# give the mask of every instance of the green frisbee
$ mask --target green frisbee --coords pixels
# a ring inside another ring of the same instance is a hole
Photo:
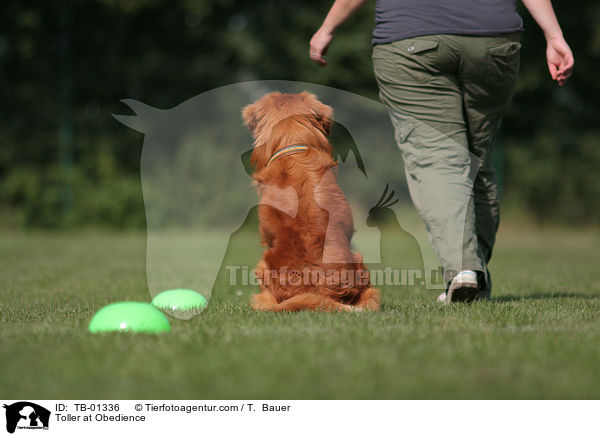
[[[154,306],[177,318],[184,319],[188,319],[198,314],[206,307],[208,303],[205,297],[199,293],[195,291],[187,289],[174,289],[164,291],[155,296],[152,302]]]
[[[157,333],[170,331],[170,324],[167,317],[159,310],[148,303],[140,302],[120,302],[107,305],[98,311],[93,317],[89,325],[89,331],[93,333],[106,332],[124,332],[147,333]]]

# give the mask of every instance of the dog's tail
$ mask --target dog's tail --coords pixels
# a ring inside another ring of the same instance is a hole
[[[299,311],[304,310],[325,311],[332,312],[336,311],[351,312],[356,312],[365,310],[370,311],[377,311],[379,307],[380,293],[379,289],[373,288],[368,288],[362,293],[358,302],[356,305],[349,305],[338,302],[327,296],[313,293],[306,293],[300,294],[279,303],[269,294],[262,293],[254,295],[251,305],[255,310],[280,312],[281,311]]]

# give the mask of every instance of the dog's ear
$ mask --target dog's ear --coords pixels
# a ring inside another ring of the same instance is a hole
[[[318,121],[321,125],[327,135],[330,133],[333,122],[333,109],[329,106],[319,102],[318,103],[316,110],[317,117]]]
[[[245,124],[253,135],[255,135],[255,131],[258,124],[259,118],[259,109],[256,103],[246,106],[242,111],[242,118]]]
[[[319,125],[323,130],[325,134],[329,135],[333,121],[333,110],[331,107],[320,102],[315,95],[305,91],[300,94],[304,99],[308,99],[309,105],[315,116]]]

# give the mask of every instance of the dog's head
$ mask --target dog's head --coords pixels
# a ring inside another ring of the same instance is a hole
[[[330,131],[332,123],[333,112],[332,108],[320,102],[314,95],[307,92],[296,94],[284,94],[277,91],[266,95],[256,102],[245,107],[242,112],[244,122],[251,132],[255,140],[255,152],[252,159],[259,165],[267,159],[279,148],[291,143],[305,143],[317,148],[323,147],[328,148],[326,137]]]
[[[328,134],[331,127],[333,112],[332,108],[322,103],[312,94],[305,92],[297,94],[285,94],[278,92],[273,92],[266,95],[254,103],[247,106],[243,109],[242,115],[244,122],[256,139],[270,132],[277,124],[291,117],[302,117],[313,122],[314,126],[322,130],[324,134]]]

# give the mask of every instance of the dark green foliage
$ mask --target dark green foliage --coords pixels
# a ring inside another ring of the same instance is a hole
[[[122,98],[136,98],[158,108],[169,108],[210,89],[239,81],[270,79],[297,80],[336,87],[372,98],[378,97],[370,59],[370,35],[373,25],[373,2],[361,10],[339,30],[329,50],[327,69],[314,66],[308,58],[308,41],[325,15],[330,2],[178,0],[115,1],[101,0],[28,1],[0,3],[0,133],[0,208],[15,212],[16,222],[26,226],[59,227],[101,224],[111,226],[144,226],[144,213],[138,172],[143,137],[119,124],[109,114],[128,112],[118,101]],[[555,5],[565,34],[576,55],[575,77],[563,89],[552,83],[545,64],[543,35],[524,11],[526,30],[523,40],[521,77],[510,113],[506,119],[501,144],[505,201],[543,220],[566,223],[594,222],[600,213],[600,181],[596,175],[600,162],[598,129],[600,90],[597,78],[600,50],[599,5],[588,0],[582,3],[564,2]]]
[[[545,60],[545,41],[541,32],[524,10],[521,15],[525,18],[526,31],[523,37],[521,72],[514,103],[504,125],[502,148],[505,162],[505,200],[515,206],[530,212],[540,221],[572,224],[581,223],[597,223],[600,212],[600,180],[597,169],[600,165],[600,132],[598,122],[600,118],[600,86],[596,76],[600,63],[600,29],[597,25],[600,9],[596,3],[588,2],[581,4],[556,2],[555,8],[567,40],[571,46],[575,57],[574,75],[567,85],[560,87],[553,83],[549,77]]]

